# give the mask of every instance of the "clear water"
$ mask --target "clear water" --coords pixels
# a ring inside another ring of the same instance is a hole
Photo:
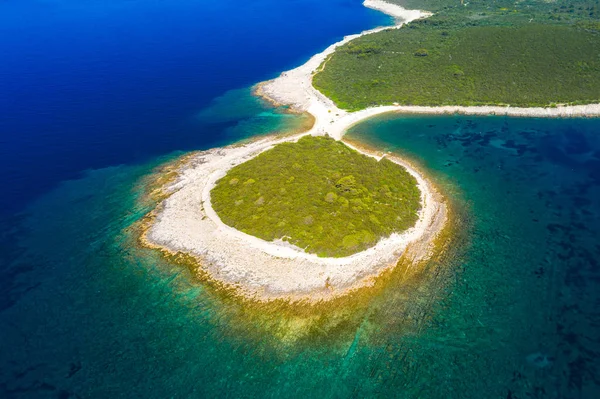
[[[156,168],[186,150],[206,148],[299,125],[302,121],[258,102],[243,87],[292,63],[303,51],[310,55],[334,40],[331,36],[352,32],[376,18],[354,2],[259,2],[238,15],[229,12],[240,3],[189,1],[159,2],[121,1],[77,3],[66,1],[3,2],[1,48],[13,50],[0,66],[1,138],[4,214],[0,227],[0,398],[209,397],[590,398],[599,397],[599,322],[600,144],[600,120],[476,118],[453,116],[425,117],[381,117],[353,127],[350,139],[408,156],[428,171],[451,201],[454,212],[449,248],[416,271],[401,266],[364,294],[315,309],[241,304],[191,276],[186,268],[136,245],[140,219],[155,205],[146,195]],[[198,72],[205,58],[197,48],[218,52],[225,46],[198,46],[201,35],[189,36],[190,29],[220,26],[226,18],[246,34],[222,35],[246,49],[258,30],[271,33],[258,46],[269,46],[269,59],[244,55],[233,64],[239,76],[224,70],[222,84],[209,85],[218,72],[201,82]],[[304,43],[304,25],[330,21],[323,34]],[[131,59],[143,60],[145,78],[138,80],[140,65]],[[238,68],[251,58],[258,64],[251,68]],[[219,19],[196,17],[207,10]],[[270,24],[260,23],[270,9]],[[69,51],[66,38],[72,38],[74,53]],[[129,62],[114,61],[119,53]],[[344,14],[344,22],[330,17]]]

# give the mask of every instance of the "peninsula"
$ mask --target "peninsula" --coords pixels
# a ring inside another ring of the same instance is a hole
[[[412,192],[411,183],[418,192],[418,202],[413,194],[403,197],[408,206],[398,211],[402,222],[382,228],[374,221],[389,223],[376,218],[382,208],[357,206],[358,211],[369,210],[360,220],[372,220],[371,229],[352,229],[356,225],[349,218],[348,231],[336,230],[340,238],[334,246],[325,239],[323,222],[317,224],[322,230],[307,232],[314,223],[314,216],[302,211],[302,206],[288,208],[295,213],[290,219],[272,214],[278,221],[265,217],[271,212],[279,212],[281,204],[291,202],[284,191],[279,198],[264,196],[267,185],[249,187],[257,181],[247,171],[263,178],[267,176],[260,163],[289,146],[306,144],[307,136],[326,136],[339,141],[349,127],[367,118],[389,112],[490,114],[524,116],[600,116],[600,104],[559,105],[548,103],[548,107],[515,107],[502,104],[498,101],[464,101],[423,103],[392,97],[388,93],[402,93],[397,88],[386,91],[390,83],[385,81],[379,90],[373,76],[368,76],[374,89],[366,95],[356,79],[362,79],[360,62],[382,61],[381,68],[388,68],[381,57],[394,48],[390,36],[410,31],[404,24],[432,16],[430,12],[407,10],[398,5],[378,0],[365,0],[364,5],[390,14],[396,21],[396,26],[382,27],[346,37],[315,56],[299,67],[283,73],[277,78],[257,85],[254,93],[276,104],[289,105],[294,111],[311,113],[315,119],[314,126],[307,132],[296,136],[260,139],[248,144],[210,150],[188,156],[179,168],[176,180],[160,188],[167,197],[150,216],[151,222],[141,238],[143,244],[169,253],[191,255],[196,261],[199,272],[233,289],[245,298],[261,301],[280,299],[311,302],[333,299],[370,284],[383,272],[394,267],[401,258],[417,263],[431,256],[434,241],[447,222],[447,204],[428,178],[407,161],[386,154],[385,158],[406,173],[407,192]],[[376,159],[370,170],[375,174],[384,154],[373,154],[345,143],[347,147]],[[318,190],[318,201],[332,202],[338,200],[338,192]],[[409,56],[430,60],[430,49],[419,49]],[[470,70],[459,65],[450,75],[459,79]],[[253,211],[270,223],[263,225],[246,213]],[[596,102],[589,96],[580,101],[568,97],[569,103]],[[346,62],[349,79],[342,79],[340,74]],[[299,173],[306,173],[300,162],[292,162],[291,167],[297,164]],[[383,187],[364,187],[365,194]],[[301,230],[297,223],[300,219],[306,224]],[[331,183],[337,185],[344,176]],[[313,87],[313,76],[319,89]],[[285,225],[295,219],[294,226]],[[470,103],[492,105],[474,106]],[[365,73],[376,73],[366,68]],[[319,171],[326,177],[328,171]]]

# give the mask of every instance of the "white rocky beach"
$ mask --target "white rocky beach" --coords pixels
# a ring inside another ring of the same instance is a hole
[[[444,224],[446,217],[446,208],[439,195],[422,175],[401,160],[390,158],[406,168],[416,178],[422,194],[422,207],[417,224],[405,232],[380,240],[377,245],[362,252],[344,258],[321,258],[283,243],[269,242],[246,234],[224,224],[212,208],[210,200],[210,192],[216,181],[232,167],[253,157],[283,140],[265,139],[242,146],[216,149],[194,155],[181,169],[178,180],[163,189],[171,193],[159,208],[153,223],[146,233],[145,240],[151,245],[173,253],[181,252],[190,254],[197,258],[201,266],[212,278],[237,288],[245,295],[260,300],[266,300],[282,298],[315,301],[337,297],[353,289],[370,284],[377,275],[395,265],[407,248],[415,248],[408,254],[416,260],[426,258],[431,249],[428,245]]]

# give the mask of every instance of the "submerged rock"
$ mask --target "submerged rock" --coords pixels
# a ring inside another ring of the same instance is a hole
[[[531,365],[538,368],[545,368],[552,365],[553,361],[553,358],[547,355],[540,352],[536,352],[531,354],[526,357],[527,362]]]

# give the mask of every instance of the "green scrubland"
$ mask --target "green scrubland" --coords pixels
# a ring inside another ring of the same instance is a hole
[[[295,143],[283,143],[230,170],[225,177],[219,180],[211,193],[212,206],[224,223],[244,232],[269,241],[280,239],[323,257],[336,257],[347,256],[373,246],[380,239],[413,226],[417,220],[420,207],[420,193],[415,179],[402,167],[386,159],[379,161],[364,155],[331,138],[306,136]]]
[[[404,6],[437,11],[434,16],[408,24],[400,29],[388,30],[359,38],[341,47],[328,58],[314,77],[314,86],[344,109],[356,110],[371,106],[397,103],[404,105],[480,105],[551,106],[558,104],[580,104],[600,102],[600,15],[597,1],[576,1],[551,3],[533,2],[505,2],[477,1],[460,6],[460,1],[428,0],[413,4]],[[404,1],[394,0],[402,5]]]

